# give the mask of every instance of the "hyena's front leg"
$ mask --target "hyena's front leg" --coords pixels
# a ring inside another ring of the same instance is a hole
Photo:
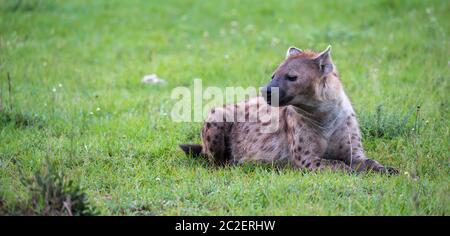
[[[351,166],[352,168],[358,172],[369,171],[391,174],[398,174],[399,171],[396,168],[384,166],[377,161],[366,157],[362,148],[362,145],[359,144],[359,146],[355,148],[352,148],[351,154],[348,156],[345,162]]]
[[[397,174],[398,170],[394,168],[390,167],[386,167],[382,165],[378,162],[365,156],[360,136],[360,133],[358,129],[354,129],[351,133],[352,127],[351,125],[346,129],[351,132],[344,132],[341,136],[338,143],[336,145],[339,153],[340,159],[344,161],[347,164],[352,167],[352,169],[358,172],[368,171],[372,171],[385,173],[392,174]],[[347,121],[347,126],[349,123]]]
[[[372,159],[365,157],[361,157],[363,158],[357,158],[350,164],[352,168],[358,172],[367,171],[372,171],[384,173],[393,174],[398,174],[399,171],[395,168],[391,167],[387,167],[382,165],[378,162]]]

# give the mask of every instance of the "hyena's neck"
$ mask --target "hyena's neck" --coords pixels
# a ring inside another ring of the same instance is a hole
[[[328,101],[321,102],[316,105],[312,106],[306,105],[301,105],[293,106],[294,110],[301,116],[303,121],[309,124],[325,137],[329,137],[331,135],[347,116],[354,113],[353,109],[349,100],[344,91],[342,91],[340,95],[337,99]]]

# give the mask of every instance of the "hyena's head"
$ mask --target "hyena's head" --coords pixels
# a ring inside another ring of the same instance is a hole
[[[276,96],[274,95],[277,87],[279,99],[278,106],[282,106],[291,105],[300,107],[303,106],[318,106],[323,102],[338,99],[342,87],[337,75],[337,71],[331,59],[331,45],[322,52],[318,53],[310,51],[303,51],[294,47],[290,47],[287,51],[286,58],[278,67],[273,74],[271,80],[267,86],[262,89],[262,93],[269,105],[274,106],[278,104],[271,104],[271,98]]]

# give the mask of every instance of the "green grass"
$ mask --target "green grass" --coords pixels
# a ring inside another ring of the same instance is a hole
[[[126,1],[0,0],[0,207],[12,212],[20,204],[32,204],[30,189],[21,179],[30,177],[43,168],[48,158],[69,179],[74,180],[86,193],[91,203],[104,215],[270,215],[450,215],[449,125],[450,5],[449,1],[261,1],[257,0],[243,1]],[[320,50],[332,43],[334,61],[361,122],[367,154],[384,164],[401,168],[401,175],[390,177],[375,174],[349,175],[341,173],[305,173],[287,168],[279,170],[257,164],[215,169],[206,162],[184,156],[176,145],[188,142],[199,143],[200,123],[173,123],[169,116],[174,101],[170,97],[171,90],[179,85],[191,88],[194,78],[203,78],[203,86],[264,86],[289,45]],[[169,83],[162,86],[145,86],[140,81],[143,76],[154,72]],[[7,72],[11,79],[11,94],[8,85]]]

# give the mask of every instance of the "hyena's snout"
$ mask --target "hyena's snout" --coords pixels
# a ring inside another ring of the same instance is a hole
[[[261,88],[261,93],[266,102],[270,105],[271,105],[271,87],[266,87],[268,86]]]
[[[285,94],[285,92],[279,87],[278,83],[272,80],[269,84],[261,89],[261,93],[263,97],[269,105],[273,106],[277,106],[282,105],[280,102],[281,98],[283,98]]]

